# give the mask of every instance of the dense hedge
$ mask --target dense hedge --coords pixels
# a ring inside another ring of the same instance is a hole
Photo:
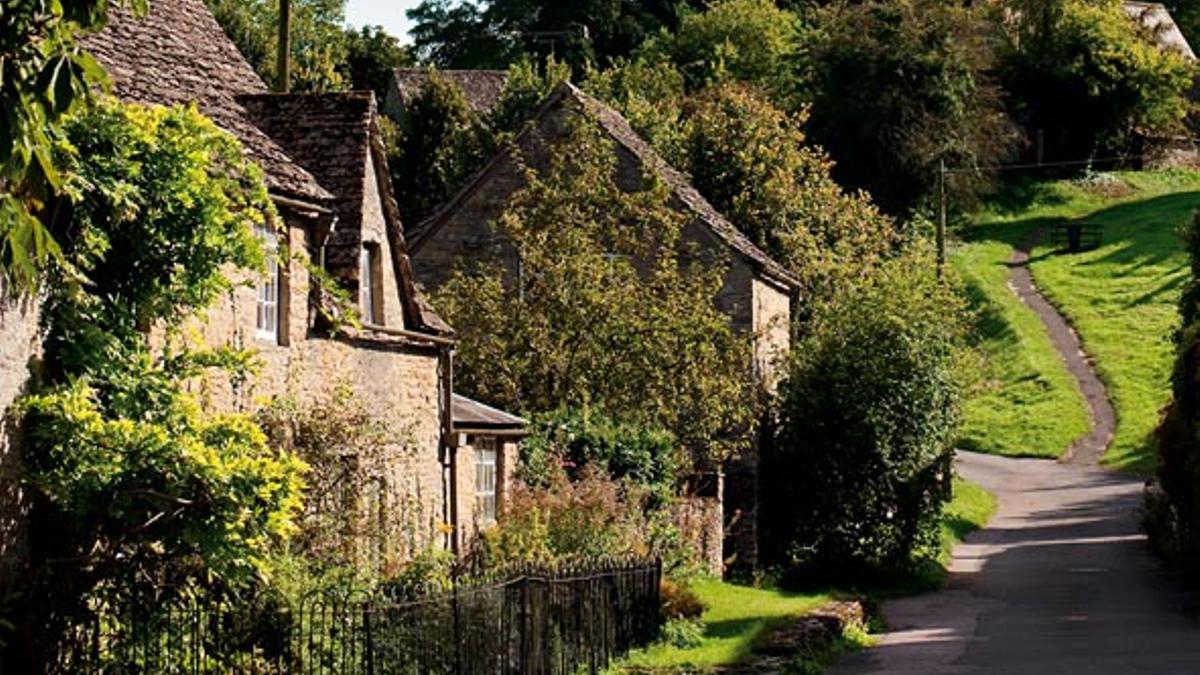
[[[780,408],[774,446],[763,457],[769,555],[790,574],[809,581],[860,581],[908,567],[916,558],[935,549],[940,511],[949,491],[951,446],[958,419],[959,381],[957,365],[962,333],[961,297],[948,283],[936,281],[928,255],[910,254],[886,265],[871,283],[842,297],[814,320],[811,331],[793,350],[780,393]]]
[[[1176,336],[1177,352],[1172,380],[1174,397],[1157,432],[1160,463],[1156,486],[1147,491],[1145,524],[1155,548],[1169,558],[1181,563],[1200,559],[1200,380],[1200,249],[1200,214],[1184,232],[1185,243],[1191,260],[1191,278],[1183,293],[1180,304],[1181,327]]]

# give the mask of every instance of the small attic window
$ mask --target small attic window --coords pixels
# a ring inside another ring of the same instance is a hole
[[[360,309],[363,322],[372,325],[382,325],[382,313],[380,287],[379,245],[372,243],[367,243],[362,246],[360,257],[359,283]]]

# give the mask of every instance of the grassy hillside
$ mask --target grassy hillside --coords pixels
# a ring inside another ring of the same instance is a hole
[[[1001,226],[973,230],[973,241],[960,247],[950,258],[966,285],[975,313],[973,366],[979,378],[964,406],[964,423],[959,443],[961,448],[1010,456],[1057,457],[1088,431],[1088,415],[1085,402],[1039,320],[1007,287],[1014,240],[1021,235],[1021,229]]]
[[[1061,366],[1046,357],[1049,341],[1028,322],[1032,314],[1000,293],[1005,276],[994,268],[1011,253],[1012,245],[1028,229],[1068,218],[1082,218],[1103,226],[1104,244],[1097,250],[1076,254],[1059,254],[1047,244],[1034,250],[1030,268],[1039,287],[1074,324],[1109,388],[1118,414],[1117,433],[1105,463],[1114,467],[1148,473],[1155,466],[1150,435],[1169,396],[1169,378],[1178,294],[1186,274],[1186,260],[1176,231],[1200,205],[1200,172],[1172,171],[1106,175],[1088,180],[1028,183],[976,216],[965,246],[956,254],[956,264],[980,290],[995,321],[983,319],[978,344],[994,386],[982,388],[967,406],[967,446],[1000,453],[1021,446],[1038,446],[1031,454],[1056,454],[1086,429],[1078,426],[1082,402]],[[1032,380],[1037,396],[1029,397]]]

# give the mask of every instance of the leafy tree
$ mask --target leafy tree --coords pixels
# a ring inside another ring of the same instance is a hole
[[[674,28],[678,20],[678,5],[688,4],[667,0],[582,0],[574,2],[557,2],[553,0],[485,0],[479,1],[426,0],[408,13],[415,25],[411,33],[422,61],[444,68],[505,68],[527,54],[541,59],[553,54],[578,70],[588,63],[605,65],[614,58],[628,55],[648,37],[662,28]]]
[[[860,3],[841,1],[808,12],[803,65],[806,96],[811,102],[811,127],[813,139],[828,150],[836,163],[834,175],[845,186],[866,189],[887,212],[902,216],[929,202],[938,189],[939,161],[954,167],[985,167],[980,174],[958,172],[949,187],[965,202],[989,184],[986,168],[1010,156],[1017,137],[1001,105],[1000,92],[988,76],[991,51],[988,20],[978,6],[934,0],[874,0]]]
[[[1120,0],[1055,0],[1043,3],[1012,0],[1005,6],[1019,18],[1007,29],[998,65],[1015,116],[1033,138],[1042,133],[1045,159],[1074,160],[1103,157],[1127,152],[1136,133],[1169,133],[1179,130],[1189,108],[1188,93],[1192,85],[1193,67],[1176,53],[1157,47],[1143,26],[1127,17]]]
[[[44,308],[47,369],[44,387],[21,403],[28,427],[27,474],[38,502],[35,527],[56,535],[36,539],[33,552],[39,577],[24,617],[27,643],[44,646],[89,594],[135,594],[200,580],[234,589],[255,580],[274,541],[291,533],[299,507],[304,464],[271,450],[262,431],[247,416],[205,413],[181,384],[217,367],[244,378],[250,356],[230,350],[200,351],[170,337],[161,348],[152,348],[148,334],[152,326],[176,336],[185,321],[232,289],[226,270],[260,268],[265,258],[251,227],[274,214],[260,171],[244,159],[240,145],[191,108],[138,108],[107,104],[71,118],[55,161],[65,168],[64,198],[56,224],[68,266],[51,271]],[[21,654],[38,663],[38,647]]]
[[[484,10],[477,3],[454,0],[424,0],[420,5],[408,11],[407,16],[414,24],[410,31],[417,54],[421,62],[444,69],[489,69],[504,68],[519,58],[520,52],[510,36],[503,34]]]
[[[870,281],[844,294],[814,317],[809,335],[794,346],[780,390],[778,427],[773,447],[765,454],[763,467],[766,540],[777,563],[806,583],[870,581],[878,575],[908,569],[921,555],[936,554],[941,507],[947,496],[960,393],[958,362],[965,323],[961,294],[933,276],[930,252],[919,248],[887,264]]]
[[[686,14],[675,34],[665,34],[650,41],[644,48],[650,53],[659,52],[669,57],[684,75],[691,90],[712,84],[732,80],[760,86],[777,94],[784,94],[792,88],[794,79],[792,72],[797,42],[798,21],[796,15],[780,8],[771,0],[718,0],[707,7],[705,11]]]
[[[540,65],[531,58],[523,58],[508,68],[505,83],[496,106],[489,114],[486,122],[495,137],[494,145],[499,146],[505,139],[520,131],[523,125],[546,98],[559,84],[570,80],[572,69],[566,64],[550,56]]]
[[[583,85],[590,94],[621,111],[633,128],[665,157],[680,165],[685,155],[682,149],[683,136],[682,129],[686,95],[683,75],[664,54],[647,51],[630,59],[617,61],[608,69],[588,73]]]
[[[346,59],[341,68],[343,80],[349,83],[354,90],[373,90],[378,101],[383,102],[395,68],[411,66],[416,62],[410,49],[400,43],[398,39],[379,27],[364,26],[361,30],[346,29]]]
[[[483,265],[472,275],[461,269],[435,294],[434,303],[448,320],[459,326],[460,385],[466,393],[519,411],[549,411],[565,406],[589,406],[613,417],[670,430],[687,447],[716,462],[742,447],[756,416],[748,365],[751,351],[748,338],[735,334],[729,320],[712,303],[723,282],[723,270],[690,260],[679,237],[684,217],[670,206],[664,186],[650,183],[643,192],[626,193],[615,183],[615,151],[591,122],[575,128],[570,139],[552,148],[542,171],[526,170],[527,187],[516,193],[494,227],[520,264],[507,269],[502,261]]]
[[[47,263],[59,256],[58,246],[45,227],[46,205],[62,187],[63,177],[53,155],[53,144],[60,138],[63,118],[76,109],[92,87],[105,80],[101,67],[79,47],[76,38],[81,33],[101,28],[105,20],[108,3],[101,0],[58,0],[51,2],[24,0],[4,3],[0,8],[0,117],[4,118],[0,132],[0,275],[7,282],[30,286]],[[118,1],[118,6],[129,5],[144,12],[146,0]]]
[[[291,89],[297,91],[327,91],[343,89],[349,84],[342,69],[349,57],[348,32],[345,28],[345,0],[291,0]],[[204,0],[209,8],[243,55],[263,80],[273,87],[277,82],[277,60],[279,0]]]
[[[445,202],[486,159],[492,146],[490,134],[482,119],[469,109],[463,94],[454,84],[434,72],[417,95],[406,107],[404,125],[389,144],[389,168],[397,187],[397,199],[403,221],[415,224],[432,213],[437,206]]]
[[[536,108],[557,85],[569,78],[570,70],[563,64],[550,58],[541,69],[531,59],[524,59],[511,66],[498,102],[490,113],[482,115],[470,110],[463,93],[453,82],[430,70],[430,77],[417,95],[407,106],[402,125],[389,140],[389,165],[397,190],[401,215],[407,222],[418,223],[451,197],[466,181],[505,142],[519,132]],[[423,167],[415,172],[412,167]]]
[[[890,219],[880,214],[864,193],[847,193],[831,178],[832,163],[821,149],[810,144],[803,130],[805,115],[788,115],[749,88],[738,85],[724,85],[696,95],[687,103],[683,145],[684,162],[696,187],[747,236],[801,278],[807,310],[842,293],[889,255],[898,240]]]

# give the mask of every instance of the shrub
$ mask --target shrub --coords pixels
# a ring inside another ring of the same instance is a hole
[[[872,281],[841,297],[814,318],[811,333],[795,346],[781,387],[777,433],[764,459],[763,474],[767,481],[764,512],[773,516],[765,539],[775,545],[770,553],[792,573],[810,577],[861,579],[907,567],[917,555],[936,552],[939,516],[948,491],[951,447],[956,428],[959,391],[957,362],[965,324],[961,298],[951,285],[935,279],[931,256],[923,249],[886,264]]]
[[[603,470],[591,464],[580,468],[575,479],[571,479],[563,461],[551,462],[546,482],[536,487],[520,483],[514,486],[511,500],[497,526],[483,534],[478,553],[484,568],[515,563],[553,564],[566,561],[584,561],[623,556],[656,556],[662,559],[665,573],[678,578],[689,578],[697,572],[698,563],[664,509],[649,509],[650,500],[647,492],[628,481],[610,479]]]
[[[700,646],[703,642],[705,631],[705,624],[697,619],[677,618],[668,620],[664,625],[660,635],[659,642],[678,649],[690,649]]]
[[[697,594],[688,587],[668,578],[662,581],[660,587],[660,595],[662,599],[662,611],[663,617],[669,620],[678,619],[699,619],[707,608]]]
[[[664,504],[674,496],[678,480],[690,466],[687,454],[670,432],[635,423],[618,421],[601,413],[573,409],[537,416],[532,435],[521,444],[520,478],[530,485],[545,485],[554,464],[565,461],[568,474],[576,478],[583,467],[591,465],[601,469],[612,479],[629,481],[648,492],[658,505]]]
[[[1200,213],[1185,231],[1185,243],[1191,259],[1191,278],[1184,290],[1180,303],[1182,325],[1176,335],[1176,360],[1172,376],[1173,398],[1156,434],[1160,462],[1155,489],[1149,490],[1143,515],[1146,527],[1156,550],[1176,562],[1189,566],[1200,559],[1200,385],[1200,269]]]

